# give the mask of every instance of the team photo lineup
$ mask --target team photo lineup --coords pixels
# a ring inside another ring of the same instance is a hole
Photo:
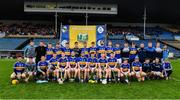
[[[147,45],[141,43],[138,45],[132,42],[131,44],[125,42],[124,44],[119,43],[113,45],[112,41],[107,41],[107,44],[103,39],[97,47],[95,42],[91,42],[91,46],[87,48],[87,43],[83,41],[83,48],[79,48],[79,42],[74,42],[74,48],[70,48],[69,42],[65,42],[65,47],[61,46],[61,42],[57,42],[53,48],[53,43],[46,43],[42,41],[39,42],[39,46],[35,45],[34,41],[30,41],[29,45],[25,48],[24,55],[20,54],[21,53],[16,54],[17,60],[13,67],[13,71],[10,77],[12,81],[12,84],[15,84],[23,82],[28,83],[29,81],[33,81],[37,83],[50,82],[56,82],[62,84],[66,82],[95,83],[100,83],[105,84],[112,83],[125,83],[130,84],[131,81],[135,81],[142,82],[146,80],[161,80],[163,79],[168,80],[172,72],[172,68],[171,64],[168,60],[169,51],[166,44],[161,47],[161,45],[158,41],[154,46],[150,40]]]

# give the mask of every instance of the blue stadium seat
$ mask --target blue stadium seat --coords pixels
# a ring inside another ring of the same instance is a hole
[[[21,44],[27,40],[28,39],[23,38],[25,39],[17,38],[0,38],[0,50],[15,50],[15,48],[16,48]]]

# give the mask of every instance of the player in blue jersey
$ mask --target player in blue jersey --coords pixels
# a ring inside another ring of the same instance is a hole
[[[114,52],[114,47],[113,49],[112,41],[110,41],[109,40],[108,45],[106,48],[106,52],[108,59],[110,56],[111,52]]]
[[[49,61],[49,67],[47,71],[47,75],[48,79],[53,79],[54,81],[58,79],[57,72],[56,68],[57,70],[58,59],[57,54],[54,52],[53,56]],[[49,77],[52,76],[51,78]]]
[[[23,55],[19,54],[17,56],[17,62],[14,64],[13,69],[14,70],[12,74],[11,73],[11,77],[12,81],[14,79],[22,80],[26,82],[28,82],[28,80],[26,78],[27,74],[26,73],[26,68],[27,70],[26,64],[22,61],[23,59],[22,60],[22,56]]]
[[[88,64],[88,60],[85,56],[85,53],[83,52],[81,52],[81,57],[78,58],[78,68],[80,68],[80,74],[78,75],[81,75],[77,77],[81,77],[81,82],[86,82],[89,77],[88,75],[89,71]]]
[[[69,42],[68,41],[65,45],[65,48],[63,48],[63,52],[64,52],[66,57],[70,57],[71,55],[71,50],[69,46]]]
[[[60,43],[57,43],[56,46],[53,51],[57,54],[57,58],[59,59],[60,58],[63,51],[63,48],[61,48]]]
[[[164,70],[164,73],[163,71],[165,78],[166,76],[166,79],[167,81],[172,73],[172,66],[170,62],[166,59],[163,63],[162,65]]]
[[[70,75],[72,79],[76,78],[77,76],[77,58],[74,56],[76,55],[74,51],[71,52],[71,57],[68,58],[68,64],[70,71]]]
[[[134,43],[132,43],[132,45],[130,49],[129,56],[129,62],[132,63],[137,55],[137,48],[135,46],[137,45]]]
[[[120,81],[120,71],[117,67],[117,58],[116,60],[114,52],[111,52],[110,54],[110,58],[107,59],[107,65],[108,65],[106,69],[106,78],[109,78],[109,81],[112,81],[111,74],[111,72],[113,77],[115,80],[118,75],[118,81]]]
[[[95,42],[93,42],[92,41],[91,46],[89,49],[89,54],[92,54],[92,53],[96,55],[94,56],[97,57],[97,49],[95,45]],[[91,56],[92,55],[90,55],[90,56]]]
[[[153,76],[153,78],[164,78],[163,71],[164,70],[162,64],[160,62],[159,58],[156,58],[154,63],[153,63],[151,68],[151,72]]]
[[[106,56],[106,46],[104,45],[104,41],[100,41],[100,46],[97,47],[97,52],[98,56],[97,54],[98,58],[101,58],[101,54],[105,54]]]
[[[124,46],[121,51],[121,55],[123,60],[125,59],[129,59],[130,48],[128,43],[126,43],[128,42],[124,43]]]
[[[41,56],[41,60],[38,62],[37,67],[37,75],[38,79],[46,80],[47,78],[48,62],[46,60],[45,56]]]
[[[142,71],[142,64],[140,62],[138,57],[135,57],[135,61],[134,62],[133,61],[131,65],[132,69],[131,75],[136,78],[137,78],[139,82],[142,81],[146,80],[145,79],[146,74]]]
[[[54,50],[51,43],[48,43],[48,47],[46,49],[46,61],[49,61],[53,56],[53,52],[54,54],[53,50]]]
[[[100,80],[100,82],[102,82],[105,72],[105,67],[106,69],[108,65],[107,64],[106,54],[102,53],[101,56],[101,58],[99,58],[98,63],[98,69],[97,73],[98,77]]]
[[[130,63],[129,65],[127,58],[126,60],[124,60],[120,67],[120,73],[121,71],[120,77],[121,75],[121,81],[126,81],[124,82],[129,83],[129,79],[127,78],[131,77],[130,67]]]
[[[92,51],[89,59],[88,57],[88,65],[90,69],[90,71],[91,79],[96,80],[97,78],[97,73],[96,75],[97,70],[97,66],[98,60],[95,56],[95,53],[93,52]]]
[[[152,44],[152,42],[148,42],[148,47],[144,48],[146,49],[146,58],[149,58],[151,62],[155,59],[155,49]]]
[[[150,63],[150,59],[146,58],[145,61],[142,66],[142,71],[146,73],[146,78],[150,78],[151,72],[151,65],[153,64]]]
[[[167,46],[168,45],[164,45],[162,51],[163,49],[163,60],[166,60],[168,58],[169,54],[169,50]]]
[[[60,77],[61,75],[61,81],[68,80],[66,79],[70,78],[70,70],[68,64],[68,60],[65,54],[65,52],[62,52],[62,56],[59,60],[58,63],[58,67],[60,73],[61,73]]]
[[[114,53],[115,51],[115,58],[117,58],[117,63],[120,65],[122,63],[121,52],[120,44],[115,44]]]
[[[81,48],[81,52],[84,52],[84,55],[87,59],[89,56],[89,49],[87,47],[87,42],[84,42],[83,44],[83,48]]]

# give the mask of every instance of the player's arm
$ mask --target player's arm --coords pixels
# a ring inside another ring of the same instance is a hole
[[[116,58],[115,65],[114,67],[117,68],[117,60]]]
[[[66,70],[69,66],[68,60],[66,63],[66,68],[65,66]]]
[[[40,64],[38,62],[38,67],[37,67],[39,72],[42,72],[43,74],[43,72],[40,67]]]
[[[132,71],[135,72],[134,66],[135,67],[133,63],[131,64],[132,66]]]
[[[142,72],[142,64],[140,64],[139,68],[140,66],[140,72]]]
[[[95,66],[96,69],[98,67],[98,63],[96,61]]]
[[[16,75],[17,73],[16,69],[17,65],[17,62],[16,62],[13,67],[13,70]]]
[[[109,68],[109,66],[107,62],[106,63],[105,68]]]

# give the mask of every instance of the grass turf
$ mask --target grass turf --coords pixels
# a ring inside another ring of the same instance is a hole
[[[179,76],[180,70],[180,59],[178,60],[173,60],[171,61],[173,66],[173,73],[172,75],[173,79],[167,81],[165,80],[152,80],[139,83],[137,82],[132,82],[130,86],[129,86],[125,84],[109,84],[105,85],[99,84],[93,84],[71,83],[67,83],[62,85],[56,84],[58,83],[37,84],[33,82],[27,84],[23,83],[16,85],[11,85],[10,82],[10,75],[12,72],[12,67],[15,61],[16,60],[0,60],[0,99],[121,99],[156,99],[167,99],[165,98],[172,99],[180,99],[180,74]]]

